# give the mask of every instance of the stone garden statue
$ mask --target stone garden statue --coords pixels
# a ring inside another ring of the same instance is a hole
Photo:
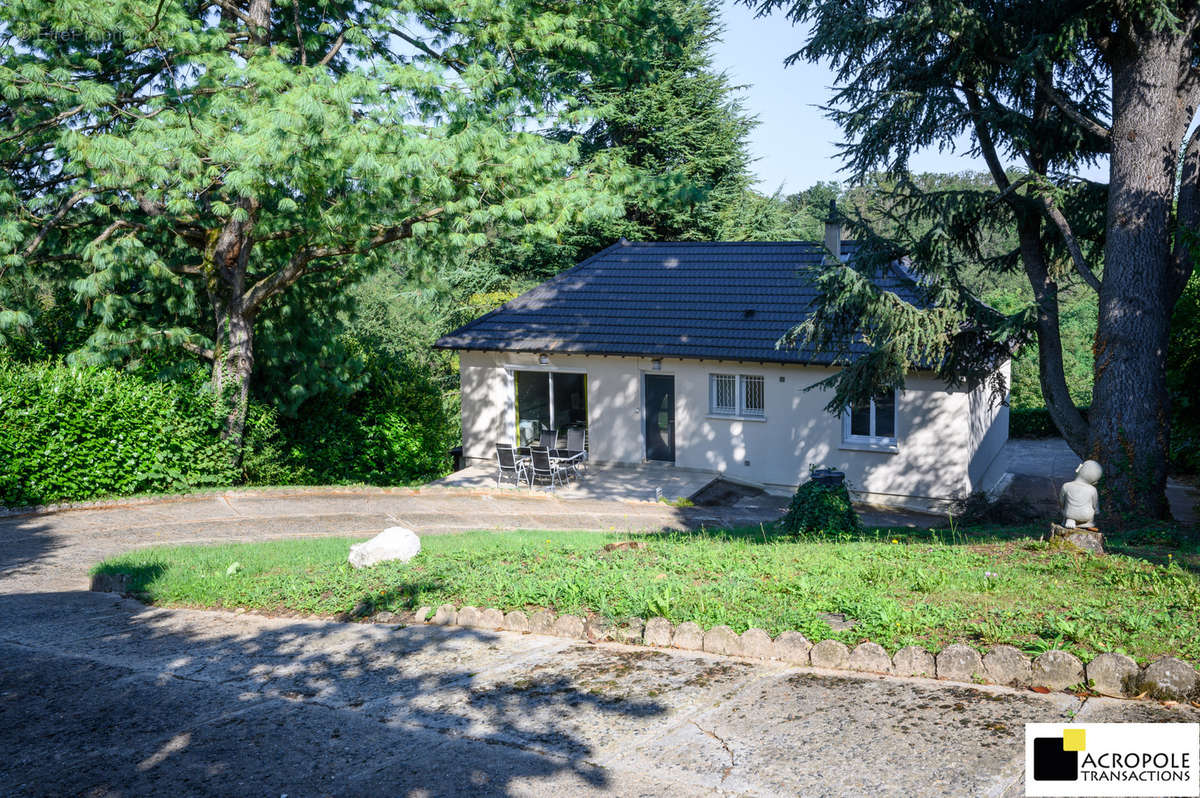
[[[1059,502],[1065,520],[1063,526],[1067,528],[1085,527],[1094,529],[1094,521],[1099,505],[1099,497],[1095,485],[1102,476],[1102,467],[1095,460],[1086,460],[1077,467],[1075,479],[1063,485],[1059,495]]]

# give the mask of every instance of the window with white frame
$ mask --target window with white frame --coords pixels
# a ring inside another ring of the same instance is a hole
[[[897,445],[896,392],[888,392],[872,398],[869,402],[855,404],[848,408],[843,417],[844,427],[844,438],[846,442],[893,448]]]
[[[740,413],[745,416],[760,417],[765,416],[764,387],[764,381],[762,376],[749,376],[743,375],[739,377],[741,386],[740,395],[742,404]]]
[[[710,374],[710,413],[714,415],[751,418],[761,418],[765,416],[765,390],[763,377],[758,375]]]

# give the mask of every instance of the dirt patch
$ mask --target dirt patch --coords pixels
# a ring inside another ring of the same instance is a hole
[[[603,548],[604,551],[609,552],[619,550],[638,550],[647,549],[648,545],[644,542],[638,541],[623,541],[619,542],[606,544]]]
[[[711,507],[729,507],[746,498],[755,498],[767,495],[764,490],[731,482],[717,477],[689,498],[696,506]]]

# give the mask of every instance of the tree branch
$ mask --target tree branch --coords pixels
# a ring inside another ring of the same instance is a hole
[[[191,265],[173,266],[164,266],[167,270],[175,274],[185,276],[198,276],[203,274],[203,270],[200,265],[192,264]]]
[[[281,240],[301,234],[304,229],[298,227],[285,230],[277,231],[260,235],[256,234],[253,237],[256,242]]]
[[[1013,190],[1014,186],[1004,171],[985,121],[977,94],[964,89],[980,150],[998,187],[1017,217],[1019,243],[1027,277],[1034,292],[1038,313],[1036,328],[1039,350],[1039,382],[1052,420],[1073,450],[1083,455],[1089,435],[1088,424],[1071,399],[1064,372],[1058,313],[1057,286],[1048,274],[1035,215]]]
[[[81,104],[68,109],[27,129],[18,131],[3,138],[0,138],[0,143],[5,143],[25,136],[44,128],[55,126],[60,122],[83,111],[84,106]]]
[[[410,237],[415,224],[435,218],[443,213],[444,208],[438,207],[406,220],[400,224],[382,229],[364,244],[360,246],[328,247],[305,247],[296,252],[283,268],[255,283],[243,296],[243,306],[252,311],[256,310],[264,301],[289,287],[305,274],[309,263],[320,259],[357,254],[364,254],[384,245]]]
[[[436,51],[420,40],[396,28],[390,28],[389,32],[443,64],[449,67],[461,75],[467,65],[459,59],[452,59]]]
[[[243,11],[227,0],[211,0],[212,4],[219,6],[223,10],[231,14],[248,25],[252,25],[250,17]]]
[[[106,241],[117,230],[123,228],[144,228],[144,226],[136,223],[129,222],[125,220],[116,220],[109,225],[97,236],[89,242],[88,247],[93,247]]]
[[[1036,73],[1034,77],[1038,87],[1053,104],[1065,115],[1086,131],[1099,138],[1106,143],[1111,143],[1111,130],[1078,110],[1052,86],[1052,81],[1048,80],[1040,73]]]
[[[307,66],[307,54],[303,39],[302,31],[299,18],[299,2],[293,2],[293,21],[300,58],[300,64],[303,68]]]
[[[22,253],[24,257],[29,257],[40,247],[51,230],[66,214],[70,208],[92,193],[88,190],[82,189],[77,191],[64,201],[57,211],[42,227],[25,248]]]
[[[188,352],[196,355],[211,362],[215,361],[215,354],[212,349],[203,347],[187,341],[178,341],[179,346]]]
[[[983,111],[977,93],[967,89],[963,89],[977,139],[982,154],[992,176],[1003,197],[1012,205],[1015,201],[1015,197],[1012,192],[1013,187],[1000,161],[990,132],[983,118]]]
[[[346,33],[348,29],[343,29],[339,33],[330,49],[321,59],[318,63],[318,66],[325,66],[337,55],[344,43]]]
[[[1054,223],[1063,238],[1076,270],[1084,281],[1095,291],[1099,294],[1101,287],[1100,281],[1088,265],[1084,257],[1079,244],[1072,231],[1068,221],[1057,206],[1045,194],[1040,194],[1039,199],[1046,216]]]

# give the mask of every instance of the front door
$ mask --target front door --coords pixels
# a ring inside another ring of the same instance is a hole
[[[674,378],[670,375],[658,375],[646,374],[644,382],[645,456],[647,460],[675,462],[675,421]]]

